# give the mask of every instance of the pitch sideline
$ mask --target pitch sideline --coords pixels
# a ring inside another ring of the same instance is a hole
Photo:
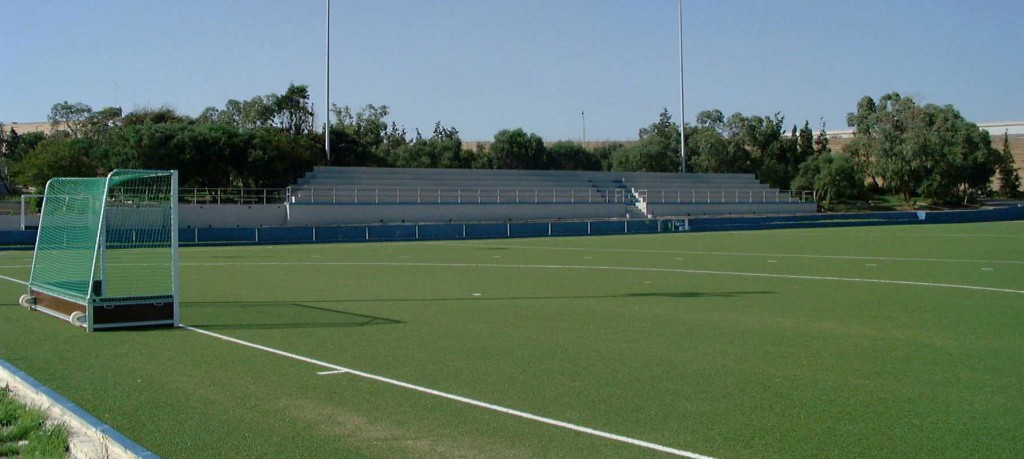
[[[223,335],[189,326],[181,325],[185,329],[244,346],[315,365],[332,370],[325,372],[317,372],[322,375],[334,373],[343,374],[349,374],[444,398],[495,411],[607,439],[691,459],[713,459],[712,457],[598,430],[532,414],[424,387],[361,371],[336,365]]]
[[[699,454],[662,445],[602,431],[524,412],[416,385],[373,374],[336,365],[223,335],[182,324],[182,328],[219,339],[285,357],[323,367],[330,370],[317,373],[322,375],[333,374],[349,374],[444,398],[503,413],[611,440],[682,457],[694,459],[714,459],[713,457]],[[25,285],[29,284],[25,281],[0,275],[1,279]]]

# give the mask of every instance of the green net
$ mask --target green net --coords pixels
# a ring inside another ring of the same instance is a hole
[[[78,179],[59,178],[50,180],[46,189],[30,283],[33,289],[79,303],[128,300],[171,296],[173,289],[173,266],[175,258],[173,210],[174,206],[172,172],[166,171],[116,170],[106,178]]]
[[[106,179],[98,178],[83,179],[69,178],[57,178],[49,181],[46,188],[30,282],[32,288],[77,302],[86,303],[89,292]]]

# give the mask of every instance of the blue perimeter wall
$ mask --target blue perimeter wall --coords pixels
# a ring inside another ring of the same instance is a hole
[[[967,211],[891,212],[745,217],[719,217],[657,220],[616,220],[502,223],[429,224],[397,224],[321,227],[200,228],[180,229],[179,241],[182,246],[199,245],[266,244],[399,241],[410,240],[443,240],[595,235],[655,233],[665,231],[681,231],[696,232],[865,226],[904,224],[929,224],[986,222],[1024,220],[1024,206]],[[36,230],[0,231],[0,247],[31,249],[35,244]]]

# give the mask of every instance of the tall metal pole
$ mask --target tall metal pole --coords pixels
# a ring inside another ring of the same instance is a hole
[[[585,115],[585,111],[581,111],[582,127],[582,141],[583,147],[585,150],[586,146],[586,130]]]
[[[330,67],[330,0],[326,0],[326,34],[325,77],[325,106],[324,110],[325,116],[325,131],[325,146],[327,165],[330,166],[331,162],[330,133]]]
[[[678,0],[679,10],[679,54],[680,76],[680,138],[681,172],[686,174],[685,136],[685,121],[684,98],[684,82],[683,59],[683,0]]]

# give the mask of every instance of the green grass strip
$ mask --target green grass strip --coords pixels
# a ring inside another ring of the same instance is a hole
[[[46,417],[42,412],[28,407],[13,397],[12,391],[7,387],[2,387],[0,391],[0,456],[7,457],[15,456],[44,458],[49,457],[63,457],[67,451],[68,439],[66,428],[61,425],[46,425]]]

